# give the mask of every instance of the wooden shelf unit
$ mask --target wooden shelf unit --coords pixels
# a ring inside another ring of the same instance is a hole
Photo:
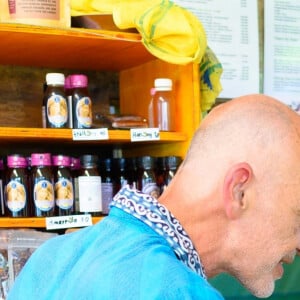
[[[198,65],[193,64],[183,65],[170,64],[152,56],[144,47],[140,34],[114,31],[82,29],[62,29],[14,24],[0,24],[0,65],[45,68],[57,68],[108,71],[119,72],[120,114],[128,114],[147,115],[148,105],[150,98],[149,92],[156,77],[167,77],[173,80],[175,99],[175,126],[176,132],[161,132],[161,141],[149,142],[130,142],[130,134],[128,130],[109,130],[109,140],[81,142],[73,141],[71,129],[51,129],[20,127],[0,127],[0,144],[19,145],[29,145],[33,143],[42,150],[48,150],[53,143],[76,146],[85,143],[88,150],[98,152],[101,145],[124,145],[128,146],[129,155],[149,155],[158,156],[177,155],[183,157],[187,150],[192,136],[200,121],[200,94]],[[21,219],[0,217],[0,227],[32,227],[43,228],[46,220],[38,218],[25,218]]]

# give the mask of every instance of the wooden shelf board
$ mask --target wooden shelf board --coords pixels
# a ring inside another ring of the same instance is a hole
[[[45,218],[33,218],[35,217],[27,218],[14,218],[4,217],[0,217],[0,228],[44,228],[46,227],[46,223]],[[92,218],[93,224],[94,224],[103,219],[105,217],[94,217]]]
[[[25,142],[34,142],[34,141],[38,142],[42,141],[49,142],[56,142],[61,141],[79,143],[87,141],[72,141],[72,129],[62,129],[40,128],[27,128],[5,127],[0,127],[0,144],[2,140],[3,141],[16,142],[20,141]],[[130,143],[130,130],[109,130],[109,140],[92,141],[88,141],[90,144],[99,143],[113,143],[117,142]],[[179,132],[160,132],[161,140],[157,142],[175,142],[186,141],[187,137],[186,134]]]
[[[13,65],[43,67],[94,70],[101,70],[118,71],[138,65],[154,59],[142,44],[140,35],[136,33],[121,32],[104,30],[71,28],[62,29],[29,25],[11,24],[6,24],[2,23],[0,26],[0,38],[2,47],[0,47],[0,64],[7,65]]]

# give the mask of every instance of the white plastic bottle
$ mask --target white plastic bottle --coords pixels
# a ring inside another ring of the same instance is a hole
[[[149,120],[154,122],[149,126],[152,127],[159,128],[159,130],[164,131],[174,131],[173,121],[173,117],[171,116],[173,100],[172,99],[173,94],[172,93],[172,80],[168,78],[157,78],[154,82],[155,93],[152,100],[152,112],[153,112],[152,116],[149,116]]]

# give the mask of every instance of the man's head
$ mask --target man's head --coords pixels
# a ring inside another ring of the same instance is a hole
[[[300,245],[300,116],[278,101],[264,95],[249,95],[232,100],[213,109],[203,121],[193,139],[187,156],[168,190],[161,198],[161,202],[165,204],[181,222],[193,241],[209,277],[225,271],[234,276],[257,297],[268,297],[274,291],[274,281],[282,276],[282,263],[291,263]]]

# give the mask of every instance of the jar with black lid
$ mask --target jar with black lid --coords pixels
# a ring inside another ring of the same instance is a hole
[[[27,167],[28,166],[27,159],[21,155],[14,154],[7,156],[6,184],[4,190],[5,205],[6,215],[10,217],[30,217],[30,206],[29,179],[29,175]]]
[[[169,156],[165,157],[165,163],[166,167],[165,174],[165,178],[164,183],[165,181],[164,189],[169,185],[176,173],[179,166],[182,161],[182,160],[180,157],[176,156]]]
[[[153,157],[149,156],[140,156],[142,157],[138,157],[138,184],[137,188],[145,194],[148,194],[155,198],[158,198],[160,194],[160,191],[158,186],[156,182],[156,179],[154,171],[154,167],[155,161]]]
[[[102,198],[101,177],[98,170],[98,156],[96,155],[87,154],[80,156],[81,170],[80,174],[78,177],[79,202],[79,207],[80,213],[86,214],[90,214],[93,216],[102,216]]]
[[[34,215],[37,217],[49,217],[54,216],[55,207],[54,196],[54,179],[52,170],[51,153],[31,153],[32,178],[33,189]]]
[[[70,168],[71,163],[71,159],[69,156],[61,155],[52,156],[52,161],[54,177],[54,184],[56,211],[56,215],[60,216],[71,215],[74,210],[74,196],[73,179]]]

